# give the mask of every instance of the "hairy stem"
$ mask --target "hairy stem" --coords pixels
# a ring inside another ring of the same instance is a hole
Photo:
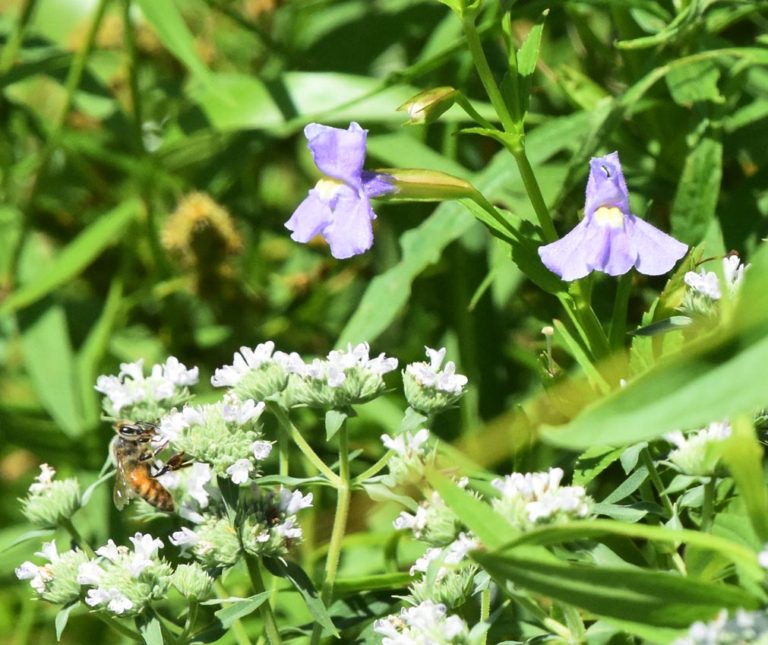
[[[272,607],[268,600],[260,606],[259,610],[264,621],[264,627],[267,640],[271,645],[281,645],[282,641]],[[261,574],[258,561],[253,555],[246,554],[245,559],[250,579],[255,593],[264,593],[266,589]]]

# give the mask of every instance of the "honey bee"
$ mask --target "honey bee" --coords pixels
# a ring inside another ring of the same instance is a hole
[[[174,454],[157,472],[153,473],[150,463],[165,446],[154,449],[150,442],[156,437],[157,427],[153,424],[146,422],[133,422],[119,421],[114,427],[117,435],[112,441],[110,449],[116,467],[113,500],[117,508],[121,510],[128,504],[131,498],[137,496],[142,498],[160,511],[171,512],[175,509],[171,493],[156,479],[163,474],[189,466],[192,462],[186,462],[184,453]]]

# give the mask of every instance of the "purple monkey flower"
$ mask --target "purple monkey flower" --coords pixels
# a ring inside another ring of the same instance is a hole
[[[539,254],[545,266],[564,280],[571,281],[581,278],[596,270],[614,276],[623,275],[633,267],[645,275],[660,275],[670,271],[676,262],[685,255],[688,247],[639,218],[630,212],[628,192],[617,151],[604,156],[590,159],[590,175],[587,184],[584,218],[575,228],[561,239],[539,248]]]
[[[292,233],[292,239],[305,244],[318,234],[322,235],[329,244],[333,257],[343,259],[366,252],[373,244],[372,220],[377,217],[371,208],[370,199],[395,191],[387,176],[364,171],[363,167],[366,151],[367,131],[353,121],[347,130],[312,123],[306,126],[304,132],[315,163],[325,176],[319,180],[285,225]]]

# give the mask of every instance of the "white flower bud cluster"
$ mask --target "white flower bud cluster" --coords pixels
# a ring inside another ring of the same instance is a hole
[[[403,373],[404,390],[407,401],[412,408],[427,415],[434,414],[454,405],[464,393],[468,380],[466,376],[456,373],[456,367],[453,361],[448,361],[443,367],[443,363],[446,353],[446,348],[436,350],[425,346],[426,353],[430,362],[417,362],[408,365]]]
[[[188,387],[197,383],[199,375],[197,366],[189,369],[172,356],[162,364],[153,365],[148,377],[144,375],[143,360],[130,363],[121,363],[118,375],[102,375],[97,378],[95,389],[105,395],[102,406],[106,414],[114,419],[120,416],[133,419],[156,419],[172,407],[180,405],[190,397]]]
[[[253,511],[247,515],[241,531],[243,547],[248,552],[260,557],[284,557],[292,546],[303,540],[303,533],[298,521],[297,515],[300,510],[311,507],[313,499],[312,493],[303,496],[300,491],[294,491],[281,487],[276,495],[270,492],[262,493]]]
[[[289,374],[304,365],[298,353],[289,354],[275,350],[274,342],[268,341],[258,345],[252,349],[243,345],[234,355],[232,364],[216,369],[211,381],[213,387],[229,387],[241,399],[267,400],[286,388]]]
[[[232,566],[237,562],[241,555],[240,541],[238,537],[237,530],[227,518],[221,518],[211,515],[205,515],[194,530],[186,527],[174,532],[169,539],[172,544],[180,547],[184,553],[189,552],[205,566],[211,568]]]
[[[116,615],[132,615],[138,613],[149,603],[166,595],[172,572],[171,566],[158,557],[158,550],[163,547],[162,541],[149,535],[137,532],[130,540],[133,544],[133,549],[117,545],[110,539],[107,544],[96,550],[97,558],[81,564],[78,571],[77,583],[89,587],[84,601],[90,606],[104,610]]]
[[[30,561],[23,562],[14,572],[19,580],[29,580],[31,586],[39,597],[56,604],[67,604],[80,597],[81,591],[80,585],[76,580],[77,573],[80,566],[88,561],[88,557],[80,550],[71,550],[59,555],[55,540],[43,544],[40,552],[36,552],[35,555],[46,559],[46,564],[38,565]]]
[[[62,520],[69,519],[75,511],[80,508],[81,499],[79,482],[73,478],[54,480],[56,470],[47,464],[42,464],[40,473],[34,482],[30,485],[28,496],[22,500],[22,511],[25,517],[33,524],[43,527],[54,527],[59,525]]]
[[[445,605],[426,600],[415,606],[401,609],[399,615],[391,615],[375,621],[373,629],[377,633],[383,636],[382,645],[458,645],[468,645],[477,641],[470,636],[466,623],[458,616],[448,614]]]
[[[383,353],[371,359],[369,355],[370,349],[368,343],[361,343],[355,346],[348,345],[347,350],[332,350],[325,359],[316,359],[309,363],[292,361],[290,369],[293,372],[284,395],[288,405],[304,405],[329,409],[343,410],[353,404],[366,402],[381,394],[385,388],[383,375],[396,369],[398,362],[396,358],[388,357]]]
[[[709,622],[698,621],[692,624],[685,636],[675,640],[672,645],[714,645],[722,643],[727,643],[737,645],[766,645],[768,641],[768,616],[764,611],[748,612],[742,609],[736,611],[733,617],[729,619],[727,610],[723,609],[718,614],[716,618]]]
[[[381,435],[381,441],[386,448],[394,453],[387,464],[389,475],[384,478],[384,482],[387,486],[392,487],[418,481],[423,477],[427,461],[427,444],[430,435],[428,429],[422,428],[415,433],[405,432],[392,437],[388,435]]]
[[[446,506],[443,500],[437,492],[433,492],[430,500],[422,502],[413,514],[404,511],[394,520],[393,525],[396,530],[410,530],[416,539],[423,541],[435,546],[444,546],[453,542],[460,530],[461,524],[458,518],[452,510]]]
[[[525,474],[515,473],[493,481],[492,485],[501,492],[501,497],[492,501],[493,508],[503,515],[516,527],[525,529],[541,524],[584,518],[591,513],[592,501],[581,486],[560,486],[564,471],[559,468],[551,468],[548,472],[529,473]]]
[[[479,540],[462,532],[455,541],[443,548],[431,547],[410,568],[410,574],[418,579],[410,587],[410,595],[418,601],[430,600],[441,603],[450,608],[459,607],[467,602],[475,590],[475,575],[479,569],[468,561],[467,554],[480,546]]]
[[[713,304],[721,299],[724,290],[732,297],[737,294],[743,280],[744,274],[749,265],[743,265],[737,255],[729,255],[722,260],[722,279],[714,272],[701,268],[698,272],[690,271],[685,274],[684,281],[689,288],[684,298],[682,309],[691,313],[709,314],[713,313]]]
[[[705,428],[685,436],[681,431],[665,434],[665,439],[677,447],[668,454],[666,461],[683,474],[694,476],[707,476],[715,474],[718,470],[721,443],[731,436],[731,427],[729,422],[725,420],[711,423]]]
[[[161,419],[158,430],[159,441],[166,442],[175,450],[183,452],[192,459],[210,464],[218,476],[230,478],[236,485],[245,484],[258,474],[258,463],[269,457],[272,443],[262,440],[261,427],[258,421],[265,407],[265,403],[252,400],[240,400],[229,392],[221,402],[199,406],[186,406],[180,411],[175,410]]]

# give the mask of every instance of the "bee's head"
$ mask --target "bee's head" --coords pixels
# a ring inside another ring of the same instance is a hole
[[[154,424],[147,422],[138,422],[120,421],[114,424],[115,432],[122,438],[128,441],[143,443],[151,441],[155,434],[157,428]]]

